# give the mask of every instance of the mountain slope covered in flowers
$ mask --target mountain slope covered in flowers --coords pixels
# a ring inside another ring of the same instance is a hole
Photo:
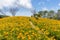
[[[0,19],[0,40],[60,40],[60,21],[56,20],[49,19],[43,18],[39,18],[37,19],[33,17],[27,17],[19,16],[21,17],[17,16],[15,17],[9,17]]]

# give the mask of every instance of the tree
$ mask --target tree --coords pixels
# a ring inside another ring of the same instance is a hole
[[[45,18],[47,15],[48,11],[46,10],[44,11],[39,11],[38,13],[41,17]]]
[[[57,19],[59,19],[60,21],[60,8],[57,13]]]
[[[1,14],[6,15],[6,12],[9,12],[13,15],[11,16],[15,16],[17,11],[21,10],[19,8],[21,7],[16,6],[18,7],[10,7],[6,8],[8,7],[3,7],[3,9],[0,9]]]
[[[17,11],[21,10],[20,9],[20,7],[19,0],[16,0],[14,4],[14,6],[9,8],[9,12],[13,15],[11,16],[15,16]]]
[[[48,16],[47,15],[48,11],[46,10],[44,11],[43,12],[43,16],[44,18]]]
[[[6,15],[6,12],[9,12],[13,15],[11,16],[15,16],[17,11],[20,10],[20,6],[19,2],[18,4],[19,0],[15,0],[15,2],[13,3],[9,6],[10,5],[4,6],[3,5],[1,9],[0,7],[0,12],[4,15]]]
[[[56,17],[58,17],[57,13],[55,13],[53,19],[59,19]]]
[[[8,11],[13,15],[11,16],[15,16],[17,11],[19,10],[19,7],[12,7],[8,9],[10,10]]]
[[[30,10],[34,17],[36,15],[36,11],[37,10],[33,9],[31,10]]]
[[[1,14],[6,15],[5,12],[0,9],[0,13],[3,13]]]
[[[40,16],[41,18],[43,15],[43,11],[39,11],[38,13]]]
[[[54,11],[52,10],[50,10],[48,14],[48,18],[53,18],[54,14]]]
[[[33,18],[34,16],[37,20],[39,15],[37,14],[35,9],[34,9],[30,11],[32,12],[30,13],[33,13]]]

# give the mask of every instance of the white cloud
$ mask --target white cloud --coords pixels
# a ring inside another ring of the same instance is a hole
[[[49,9],[45,7],[44,7],[41,9],[44,11]]]
[[[12,5],[14,2],[14,0],[0,0],[0,8],[9,6],[13,6]]]
[[[60,6],[60,2],[58,5]]]
[[[32,5],[31,0],[19,0],[19,4],[22,6],[29,8],[32,8]]]
[[[5,7],[9,7],[14,6],[15,1],[17,3],[19,3],[19,5],[27,8],[32,8],[32,5],[31,0],[0,0],[0,8]]]

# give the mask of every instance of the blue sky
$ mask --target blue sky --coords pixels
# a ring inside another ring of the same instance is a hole
[[[32,5],[33,3],[34,9],[35,7],[37,11],[42,10],[55,10],[60,9],[60,0],[33,0]]]
[[[41,10],[51,10],[58,11],[56,10],[60,9],[60,0],[32,0],[32,4],[33,8],[35,8],[37,12]],[[26,14],[30,16],[32,13],[29,14],[26,10]],[[23,15],[25,15],[24,13]]]
[[[20,8],[19,8],[20,10],[17,12],[16,16],[31,16],[32,14],[29,9],[35,9],[37,12],[41,10],[48,10],[49,11],[49,10],[54,10],[54,11],[57,11],[58,9],[60,9],[60,0],[19,0],[20,2],[17,1],[19,5],[20,4]],[[14,1],[11,0],[6,0],[4,2],[1,0],[0,1],[2,1],[2,2],[0,2],[0,6],[1,6],[0,9],[1,9],[2,6],[2,4],[3,6],[5,5],[6,6],[8,5],[8,7],[13,5],[12,4],[10,4],[17,0],[15,0]],[[9,12],[5,13],[9,15],[12,15]],[[8,4],[8,2],[10,3]],[[7,3],[6,5],[5,3]],[[14,8],[15,6],[13,6]],[[4,3],[4,2],[6,2]]]

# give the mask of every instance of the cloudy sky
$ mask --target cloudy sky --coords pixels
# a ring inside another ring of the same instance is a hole
[[[38,10],[53,10],[57,11],[55,10],[60,9],[60,0],[34,0],[36,1],[35,5],[36,3],[38,4],[34,7]],[[34,3],[33,2],[33,4],[34,4]]]
[[[19,9],[21,9],[17,12],[17,14],[16,14],[17,16],[29,16],[33,14],[30,12],[30,9],[36,9],[37,12],[40,10],[55,10],[55,11],[57,10],[60,9],[60,0],[0,0],[0,9],[3,10],[3,7],[10,8],[10,7],[16,7],[17,6],[17,7],[19,6],[20,8]],[[6,12],[7,15],[12,15],[9,12]],[[17,3],[17,4],[14,3]],[[19,4],[17,5],[17,4]]]

